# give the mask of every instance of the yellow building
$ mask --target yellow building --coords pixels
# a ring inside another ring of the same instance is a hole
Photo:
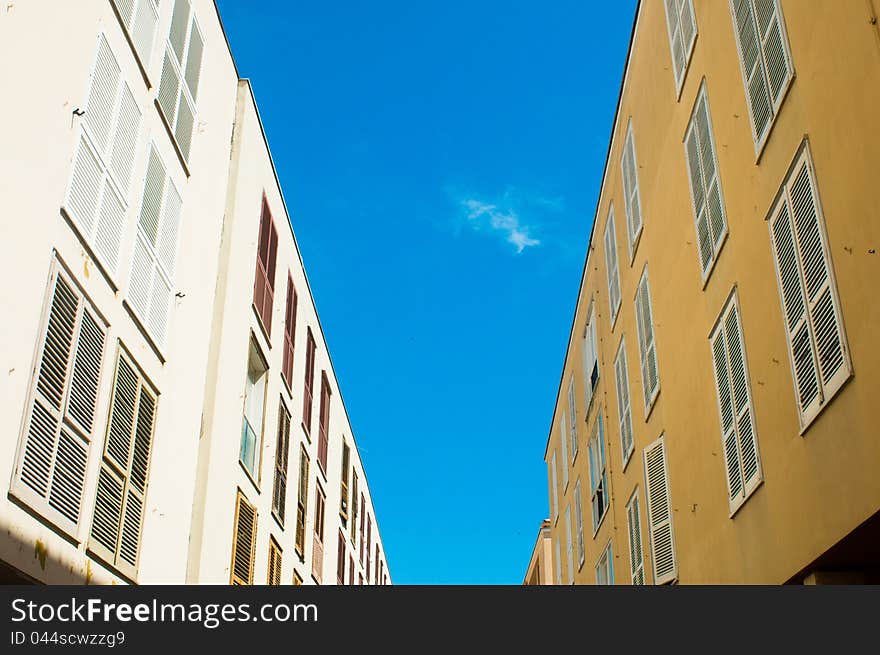
[[[538,535],[524,579],[523,584],[527,586],[553,585],[552,562],[552,540],[550,535],[551,525],[550,520],[544,518],[539,529]]]
[[[644,0],[638,5],[594,221],[545,455],[548,471],[555,582],[563,584],[698,584],[880,582],[880,429],[873,413],[880,382],[880,308],[875,287],[880,279],[880,131],[880,42],[874,0],[805,1],[799,0]]]

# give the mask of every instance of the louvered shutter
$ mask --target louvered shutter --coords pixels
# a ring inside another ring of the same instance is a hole
[[[359,561],[361,565],[363,565],[364,557],[365,521],[365,499],[363,494],[360,495],[360,511],[361,515],[360,528],[359,553]]]
[[[568,392],[569,430],[569,438],[571,442],[571,455],[573,461],[578,453],[577,425],[576,414],[577,416],[574,382],[574,376],[570,380]]]
[[[155,421],[157,399],[128,355],[120,351],[118,358],[103,458],[99,474],[89,549],[131,579],[136,579],[138,565]]]
[[[275,262],[277,251],[277,234],[267,201],[264,196],[261,211],[254,291],[254,304],[267,335],[271,335],[272,313],[273,306]]]
[[[630,548],[631,578],[633,585],[645,585],[644,567],[642,547],[640,517],[638,494],[635,493],[626,507],[627,513],[629,544]]]
[[[667,23],[676,89],[680,90],[690,54],[696,34],[696,26],[692,4],[692,0],[665,0]]]
[[[308,438],[311,433],[312,417],[313,391],[314,375],[314,366],[316,346],[312,331],[308,326],[307,331],[306,358],[304,373],[303,408],[302,426]]]
[[[285,516],[286,500],[286,488],[288,464],[290,421],[290,415],[282,403],[280,403],[275,458],[275,467],[273,484],[272,511],[283,525]]]
[[[562,565],[560,541],[558,537],[554,539],[555,543],[555,549],[556,571],[556,577],[555,584],[559,585],[563,585],[562,578],[562,571],[561,567]]]
[[[321,397],[319,413],[318,457],[318,462],[321,469],[326,476],[329,439],[329,425],[331,394],[329,382],[327,378],[326,373],[322,372],[321,381]]]
[[[583,563],[585,555],[584,542],[583,517],[580,480],[578,480],[575,486],[575,516],[576,532],[578,559],[579,565]]]
[[[664,436],[647,447],[644,452],[648,510],[655,584],[663,584],[672,581],[678,576],[673,534],[672,513],[669,491],[669,480]]]
[[[806,148],[794,168],[772,213],[770,229],[783,308],[802,428],[806,427],[851,375],[851,368],[824,225],[817,197],[816,187],[808,152]]]
[[[16,471],[11,491],[69,535],[75,538],[79,524],[89,453],[89,444],[94,433],[97,398],[107,328],[60,265],[54,263],[49,288],[47,316],[41,333],[40,348],[34,373],[29,412],[17,459]]]
[[[728,482],[730,510],[735,511],[761,481],[761,469],[754,425],[751,396],[740,324],[735,294],[733,295],[724,310],[710,338],[720,412],[722,439]]]
[[[288,278],[284,335],[282,370],[282,375],[287,385],[288,389],[292,388],[293,361],[297,303],[297,296],[292,279],[289,274]]]
[[[551,459],[550,467],[551,483],[552,514],[554,521],[558,518],[558,493],[557,470],[556,450],[554,450]]]
[[[731,0],[731,11],[733,18],[745,88],[749,106],[754,140],[757,148],[762,144],[774,115],[778,112],[788,83],[794,73],[782,20],[781,9],[777,0]]]
[[[606,269],[608,281],[609,304],[611,316],[610,320],[612,325],[614,324],[620,307],[621,299],[619,268],[614,221],[613,207],[609,209],[609,214],[604,233],[606,265]]]
[[[239,491],[237,495],[232,548],[232,556],[230,585],[253,585],[254,562],[257,536],[257,508],[249,503],[243,493]]]
[[[568,435],[566,423],[566,414],[564,410],[560,417],[560,435],[562,459],[561,465],[562,471],[562,478],[563,492],[567,489],[569,477],[568,476],[569,463],[567,443]]]
[[[277,586],[281,585],[282,567],[282,552],[280,547],[277,543],[274,538],[270,538],[269,556],[268,565],[268,572],[267,581],[269,585]]]
[[[338,534],[337,545],[337,585],[344,585],[345,579],[345,540],[344,533],[340,530]]]
[[[639,339],[641,371],[646,415],[650,409],[651,404],[659,391],[659,380],[654,333],[647,268],[646,268],[641,279],[637,292],[635,307]]]
[[[626,462],[633,448],[633,437],[632,420],[625,346],[623,338],[615,360],[615,373],[617,393],[619,425],[622,453],[622,461]]]
[[[298,486],[296,527],[295,540],[295,548],[300,558],[304,558],[305,550],[306,522],[308,491],[309,469],[309,460],[305,449],[301,446],[300,453],[299,476]]]
[[[325,497],[322,490],[316,486],[316,501],[315,522],[313,542],[312,565],[312,574],[320,585],[322,582],[324,547],[324,525]]]
[[[130,21],[126,23],[129,29],[136,50],[145,68],[149,67],[158,19],[158,12],[153,0],[137,0],[136,6],[132,12]],[[125,4],[132,4],[130,0]]]
[[[624,188],[625,209],[627,218],[627,228],[630,256],[632,258],[642,226],[641,206],[638,179],[638,170],[632,125],[633,121],[629,120],[623,153],[621,158],[622,176]]]

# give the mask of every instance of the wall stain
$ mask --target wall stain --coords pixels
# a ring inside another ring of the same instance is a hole
[[[35,543],[34,548],[34,557],[39,559],[41,569],[45,572],[46,566],[47,552],[47,548],[42,540],[38,539]]]
[[[86,568],[85,585],[89,585],[93,574],[91,567],[91,560],[86,559]]]

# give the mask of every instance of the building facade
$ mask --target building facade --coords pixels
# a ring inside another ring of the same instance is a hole
[[[552,568],[552,552],[551,523],[547,518],[541,522],[538,535],[522,585],[531,586],[550,585],[554,584]]]
[[[9,63],[6,80],[28,102],[6,104],[0,113],[6,120],[0,162],[0,201],[4,208],[0,296],[5,318],[0,350],[5,366],[0,415],[0,480],[6,487],[0,505],[0,576],[5,580],[66,583],[388,584],[390,575],[369,490],[249,84],[239,78],[215,4],[209,0],[94,0],[83,3],[28,2],[8,6],[0,19],[0,52]]]
[[[880,160],[880,137],[874,129],[880,105],[880,38],[873,1],[803,3],[796,0],[643,0],[638,5],[603,177],[546,450],[555,582],[559,584],[699,584],[869,582],[880,581],[880,439],[871,396],[880,387],[879,308],[873,288],[880,264],[880,205],[873,200]]]

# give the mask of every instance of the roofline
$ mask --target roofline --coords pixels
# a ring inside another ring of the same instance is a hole
[[[638,0],[636,7],[626,58],[608,144],[602,179],[597,197],[596,208],[588,242],[581,279],[579,284],[569,336],[563,361],[557,393],[550,420],[544,454],[544,458],[546,462],[553,430],[553,422],[559,402],[565,374],[565,365],[569,355],[577,319],[579,302],[587,274],[593,238],[597,223],[607,177],[613,143],[620,117],[620,111],[639,17],[642,4],[642,0]]]
[[[533,546],[532,555],[531,555],[528,563],[526,572],[523,578],[523,583],[524,585],[528,577],[529,570],[531,569],[532,562],[535,560],[538,546],[541,541],[543,535],[550,532],[552,525],[550,518],[544,518],[541,522],[535,542]]]

